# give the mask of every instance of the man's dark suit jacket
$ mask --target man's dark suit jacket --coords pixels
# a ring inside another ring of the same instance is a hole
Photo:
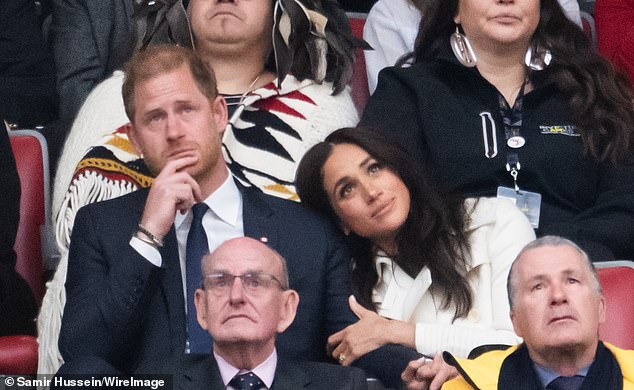
[[[60,334],[59,347],[65,362],[91,355],[99,357],[125,373],[130,373],[152,361],[179,357],[185,352],[186,322],[182,282],[175,231],[173,227],[165,238],[165,245],[161,250],[163,262],[159,269],[136,252],[129,244],[140,220],[148,191],[141,190],[122,197],[85,206],[77,214],[71,239],[66,286],[67,297]],[[296,318],[288,330],[277,338],[277,350],[288,359],[318,361],[328,360],[325,349],[327,337],[357,320],[346,303],[350,292],[350,257],[336,230],[327,222],[298,204],[265,195],[256,190],[242,188],[244,235],[258,239],[266,236],[269,245],[287,259],[290,287],[298,291],[300,300]],[[387,346],[365,356],[359,365],[377,376],[387,385],[400,381],[399,375],[409,360],[416,358],[415,352],[394,346]]]
[[[332,364],[309,362],[293,362],[279,358],[273,383],[270,390],[364,390],[368,388],[365,375],[362,370],[352,367],[343,367]],[[192,355],[185,358],[181,363],[176,373],[173,377],[175,390],[193,390],[197,389],[206,390],[221,390],[225,389],[216,360],[210,355]]]

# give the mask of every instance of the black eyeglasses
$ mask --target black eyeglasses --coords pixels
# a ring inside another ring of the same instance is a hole
[[[283,285],[281,281],[274,276],[270,274],[258,272],[251,272],[240,275],[235,275],[227,273],[214,273],[206,275],[203,280],[203,289],[210,291],[219,296],[228,294],[232,287],[236,278],[240,278],[244,291],[249,294],[256,295],[269,289],[275,285],[282,290],[288,289]]]

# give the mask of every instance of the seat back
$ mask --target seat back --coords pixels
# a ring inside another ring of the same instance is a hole
[[[364,53],[362,49],[357,49],[356,58],[353,69],[353,75],[350,83],[352,92],[352,98],[359,114],[361,115],[369,97],[369,90],[366,69],[366,65]],[[364,13],[358,13],[348,12],[347,14],[353,35],[359,39],[363,39],[363,31],[367,15]]]
[[[14,130],[9,132],[12,149],[14,154],[21,185],[20,216],[20,221],[14,247],[17,257],[16,270],[27,282],[31,288],[39,305],[43,296],[44,288],[42,238],[42,231],[48,211],[49,199],[49,177],[48,152],[45,139],[41,134],[33,130]]]
[[[599,327],[600,338],[621,348],[634,350],[634,262],[628,261],[623,262],[615,262],[595,263],[602,286],[607,307],[606,322]]]

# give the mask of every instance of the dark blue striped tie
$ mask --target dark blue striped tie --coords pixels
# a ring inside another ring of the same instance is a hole
[[[194,302],[194,292],[200,286],[201,280],[201,261],[202,257],[209,253],[208,240],[202,224],[203,217],[208,209],[208,206],[204,203],[199,203],[192,206],[193,216],[192,223],[188,234],[186,246],[186,276],[187,298],[187,331],[189,348],[189,352],[194,353],[211,353],[211,339],[208,333],[201,328],[197,320]]]

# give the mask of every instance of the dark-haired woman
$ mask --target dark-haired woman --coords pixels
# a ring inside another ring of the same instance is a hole
[[[509,309],[505,294],[506,278],[514,257],[524,245],[534,239],[534,233],[525,216],[508,200],[492,198],[470,199],[463,201],[439,193],[423,171],[397,144],[388,141],[375,132],[349,128],[336,131],[307,152],[299,165],[296,186],[303,204],[332,217],[348,236],[354,255],[353,284],[358,296],[350,299],[351,308],[360,317],[359,322],[328,338],[333,357],[347,365],[360,356],[385,344],[402,344],[426,354],[447,350],[465,357],[472,348],[484,344],[511,344],[517,341],[508,316]]]
[[[565,17],[556,0],[430,0],[423,14],[414,54],[414,65],[408,68],[390,68],[382,72],[377,89],[366,107],[361,123],[381,129],[406,146],[418,161],[428,163],[438,184],[465,196],[502,196],[511,198],[528,214],[538,235],[557,234],[578,242],[595,260],[634,258],[634,168],[632,164],[634,117],[633,93],[626,79],[597,54],[582,31]]]

